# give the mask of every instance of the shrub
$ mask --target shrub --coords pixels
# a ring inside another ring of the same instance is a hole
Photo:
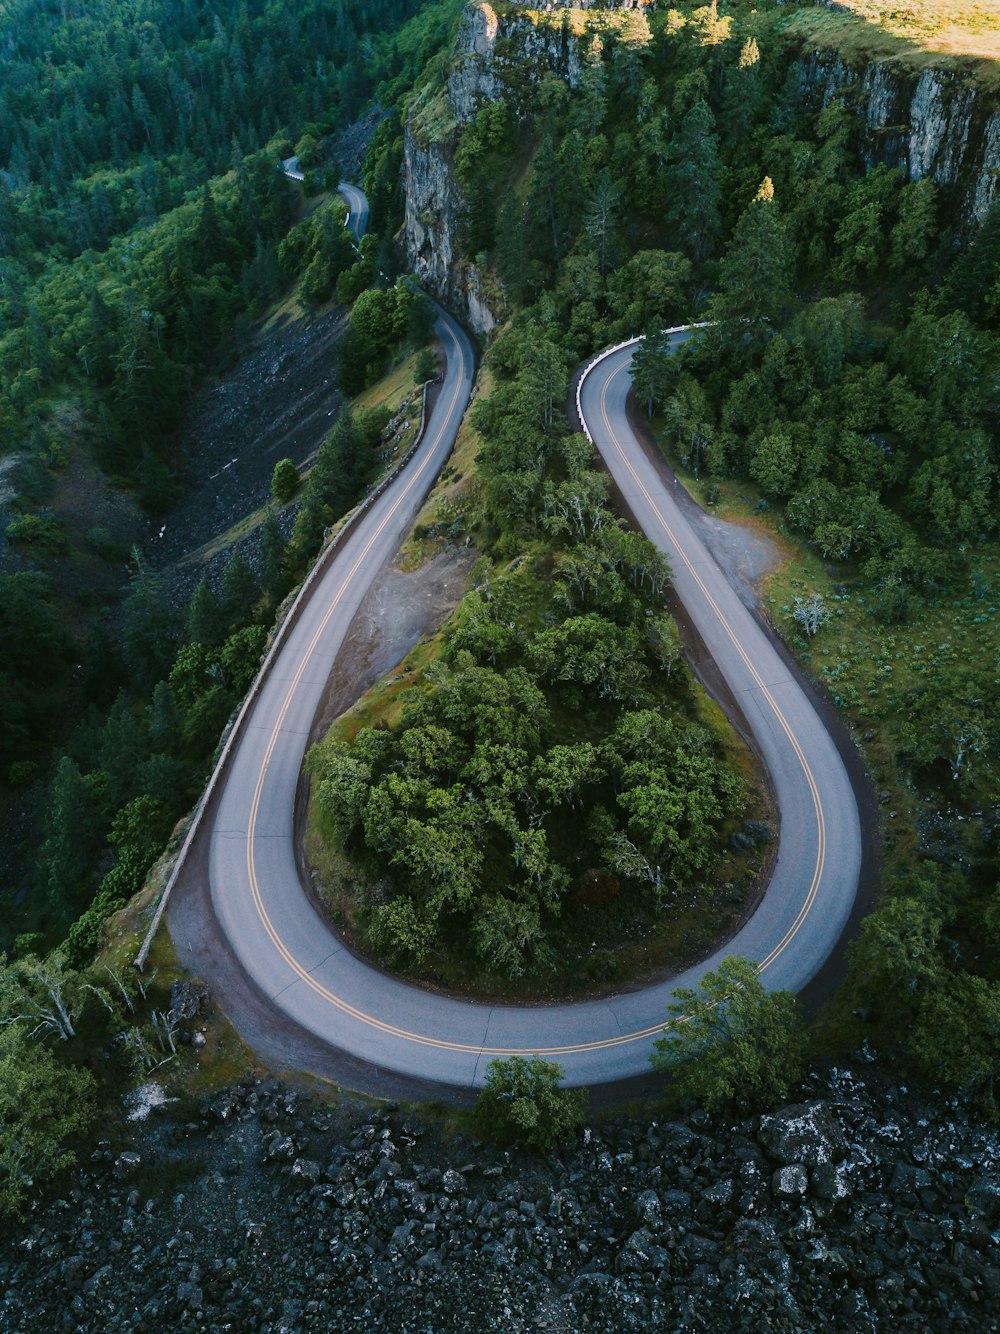
[[[425,347],[418,354],[415,367],[415,376],[417,384],[422,384],[427,381],[437,379],[438,373],[438,366],[436,352],[430,347]]]
[[[534,1057],[530,1061],[517,1056],[504,1060],[494,1059],[487,1068],[485,1085],[474,1108],[473,1119],[478,1130],[486,1136],[503,1141],[516,1141],[541,1152],[551,1151],[573,1134],[581,1121],[588,1101],[588,1091],[560,1087],[563,1071],[560,1065]]]
[[[782,1100],[801,1075],[806,1039],[798,1018],[796,997],[786,991],[767,993],[752,962],[731,956],[701,980],[700,992],[678,987],[670,1010],[671,1016],[650,1060],[655,1068],[669,1071],[679,1096],[693,1097],[711,1112],[738,1098],[762,1106]]]
[[[0,1216],[21,1213],[38,1176],[56,1176],[75,1161],[71,1143],[89,1128],[96,1116],[95,1081],[89,1071],[60,1063],[46,1047],[25,1037],[21,1024],[0,1029]]]
[[[301,478],[297,467],[290,458],[283,458],[276,463],[273,473],[271,487],[272,495],[279,504],[285,505],[291,500],[299,486]]]

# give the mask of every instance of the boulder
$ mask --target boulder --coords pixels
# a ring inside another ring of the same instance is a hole
[[[811,1167],[838,1161],[844,1156],[846,1145],[840,1126],[831,1114],[826,1102],[818,1102],[788,1106],[761,1118],[758,1138],[773,1159],[783,1165],[800,1164]]]
[[[786,1198],[802,1198],[808,1190],[809,1181],[807,1171],[802,1164],[796,1163],[778,1168],[772,1176],[772,1189],[775,1195]]]
[[[127,1150],[119,1154],[114,1163],[113,1170],[116,1177],[121,1178],[136,1172],[142,1163],[140,1154],[132,1150]]]
[[[813,1168],[810,1174],[813,1195],[820,1200],[832,1202],[848,1198],[851,1194],[851,1187],[842,1170],[838,1170],[832,1163],[824,1163]]]
[[[290,1172],[290,1176],[300,1178],[311,1185],[318,1182],[320,1174],[320,1164],[310,1159],[298,1158],[293,1162]]]
[[[210,992],[203,983],[183,979],[175,979],[171,986],[168,1016],[175,1024],[190,1020],[201,1014],[207,1006],[210,999]]]
[[[282,1137],[278,1135],[274,1135],[267,1147],[266,1155],[267,1161],[292,1161],[296,1155],[296,1146],[291,1137]]]
[[[980,1180],[975,1182],[970,1186],[965,1195],[965,1205],[970,1212],[990,1220],[1000,1218],[1000,1182],[992,1180]]]

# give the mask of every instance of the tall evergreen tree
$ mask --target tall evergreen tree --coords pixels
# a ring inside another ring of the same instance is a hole
[[[766,176],[753,200],[738,221],[722,262],[718,289],[709,306],[709,317],[719,322],[723,337],[732,345],[758,348],[776,332],[792,308],[794,252],[788,226],[779,209],[771,179]]]

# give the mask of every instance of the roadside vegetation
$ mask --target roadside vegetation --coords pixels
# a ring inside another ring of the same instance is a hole
[[[1,795],[21,807],[19,833],[31,855],[6,857],[17,873],[2,888],[0,990],[5,1106],[0,1112],[0,1213],[15,1212],[72,1160],[74,1145],[138,1078],[165,1063],[170,1079],[232,1080],[248,1066],[242,1045],[207,1028],[207,1047],[175,1049],[168,968],[141,984],[129,967],[138,924],[121,933],[119,913],[143,885],[203,784],[223,729],[254,676],[274,622],[330,530],[405,443],[382,435],[393,410],[369,404],[335,422],[303,480],[280,475],[273,508],[255,517],[262,557],[254,569],[237,553],[213,581],[202,580],[184,609],[173,607],[160,572],[105,527],[85,528],[64,497],[89,488],[88,503],[164,514],[177,498],[172,432],[200,375],[224,366],[247,320],[289,305],[318,312],[336,298],[358,310],[349,323],[348,348],[366,347],[340,366],[352,394],[391,360],[412,360],[431,330],[423,300],[395,283],[394,251],[373,237],[359,256],[345,234],[343,208],[321,195],[309,204],[277,165],[296,146],[283,127],[323,142],[360,110],[376,88],[413,78],[447,36],[456,5],[343,10],[336,25],[323,5],[304,12],[214,16],[196,2],[180,9],[150,8],[141,61],[132,30],[114,16],[6,6],[0,27],[10,31],[0,109],[0,451],[7,451],[0,576]],[[293,58],[275,79],[262,77],[279,29],[311,47],[292,91]],[[333,166],[321,160],[306,188],[318,191]],[[52,119],[42,112],[52,98],[73,115]],[[107,953],[108,932],[120,938],[118,953]],[[185,147],[171,158],[171,135]]]
[[[739,752],[722,718],[708,714],[680,656],[676,627],[663,607],[670,572],[652,544],[621,526],[608,509],[605,479],[592,468],[590,444],[570,431],[563,409],[569,381],[564,352],[543,337],[511,331],[495,343],[487,358],[494,388],[473,409],[480,491],[477,539],[487,553],[437,648],[374,726],[349,713],[310,757],[318,835],[341,857],[326,892],[368,947],[391,963],[448,985],[493,991],[513,981],[518,995],[585,989],[682,960],[710,943],[753,894],[753,868],[719,855],[727,839],[739,834],[743,851],[770,839],[759,794],[748,804],[747,784],[732,768],[729,751]]]
[[[707,925],[744,904],[765,856],[750,771],[688,678],[662,598],[668,573],[652,548],[617,524],[586,442],[572,433],[564,408],[570,370],[603,342],[648,333],[636,365],[637,403],[708,497],[748,493],[759,518],[778,523],[796,554],[769,589],[772,617],[855,725],[885,799],[885,894],[852,949],[849,979],[818,1030],[830,1052],[870,1035],[906,1069],[976,1093],[992,1111],[1000,1048],[1000,863],[997,850],[997,485],[1000,210],[970,238],[947,189],[862,163],[860,110],[848,92],[820,106],[792,64],[804,39],[863,55],[874,28],[803,6],[687,3],[614,22],[585,10],[541,17],[585,36],[578,89],[540,70],[508,69],[498,98],[459,128],[440,93],[457,3],[210,9],[198,0],[146,5],[142,36],[116,5],[48,6],[11,0],[0,15],[6,67],[0,97],[0,421],[7,501],[0,589],[0,785],[25,799],[21,836],[32,865],[3,895],[0,1210],[18,1211],[136,1076],[175,1056],[163,980],[146,996],[117,955],[94,958],[114,914],[139,889],[201,786],[221,732],[255,672],[275,618],[323,540],[385,460],[387,411],[372,404],[337,421],[298,491],[291,541],[273,514],[264,519],[262,570],[233,557],[218,585],[201,584],[181,618],[168,606],[159,574],[104,526],[69,522],[61,505],[71,480],[161,514],[176,500],[171,434],[197,378],[226,360],[232,328],[295,294],[304,309],[352,304],[340,373],[345,393],[362,394],[429,336],[429,312],[398,279],[403,125],[412,94],[421,132],[442,143],[466,197],[461,240],[505,322],[486,359],[488,389],[473,413],[477,474],[416,540],[474,536],[484,561],[451,627],[333,732],[311,761],[331,859],[361,870],[360,925],[394,963],[456,980],[530,987],[557,967],[584,989],[643,972],[651,956],[606,947],[667,922],[680,956],[708,943]],[[322,200],[307,216],[276,160],[298,149],[317,191],[337,174],[324,142],[377,92],[385,112],[364,167],[374,233],[354,252],[335,202]],[[754,1082],[773,1030],[750,1013],[681,1078],[709,1106],[725,1101],[742,1079],[763,1099],[778,1087]],[[557,1077],[549,1070],[496,1069],[493,1087],[527,1137]],[[765,1015],[785,1037],[772,1070],[785,1088],[798,1052],[797,1030],[782,999]],[[662,326],[704,316],[718,325],[674,358],[656,344]],[[729,1065],[723,1047],[755,1032],[747,1067]],[[561,1135],[578,1113],[563,1099],[550,1105]]]
[[[536,16],[540,23],[581,27],[586,58],[577,90],[540,76],[546,96],[526,100],[524,70],[464,128],[431,113],[433,89],[422,95],[416,129],[451,153],[465,197],[465,245],[510,323],[486,357],[494,388],[478,407],[478,542],[500,571],[544,542],[560,562],[576,543],[598,554],[604,529],[593,521],[602,484],[584,455],[577,466],[558,423],[567,370],[605,342],[648,332],[636,364],[636,407],[649,413],[669,455],[711,502],[725,492],[747,495],[753,519],[777,524],[791,557],[767,594],[775,624],[845,712],[873,766],[885,829],[884,897],[853,951],[850,977],[819,1030],[832,1051],[868,1035],[908,1066],[989,1096],[1000,1046],[1000,980],[995,969],[997,725],[997,400],[992,369],[997,362],[1000,211],[969,236],[948,189],[883,166],[866,170],[859,149],[864,123],[849,90],[826,103],[801,83],[781,29],[789,14],[782,6],[680,6],[623,27],[582,11]],[[412,723],[400,701],[390,736],[370,742],[393,754],[409,730],[429,723],[438,682],[432,678]],[[697,317],[717,322],[674,357],[658,347],[657,329]],[[382,891],[396,904],[406,877],[404,843],[382,849]],[[503,664],[506,633],[524,637],[521,618],[509,616],[489,651]]]
[[[178,612],[159,571],[106,527],[80,528],[88,504],[68,512],[64,497],[85,487],[107,508],[166,512],[177,497],[173,431],[199,374],[225,364],[234,326],[295,294],[307,310],[337,299],[354,305],[340,373],[353,394],[405,341],[418,348],[430,333],[425,302],[376,273],[377,236],[359,256],[350,242],[340,202],[322,197],[302,210],[302,190],[282,176],[277,159],[293,149],[275,108],[292,113],[318,141],[360,109],[375,88],[421,66],[449,29],[447,5],[408,21],[412,5],[379,10],[377,40],[366,37],[374,16],[354,9],[335,26],[321,6],[297,17],[295,33],[313,49],[293,94],[286,64],[276,79],[265,78],[280,15],[216,19],[195,2],[168,16],[153,7],[141,64],[128,29],[110,13],[103,43],[93,44],[95,15],[74,24],[52,11],[17,20],[0,106],[0,210],[0,366],[0,448],[16,451],[7,469],[0,587],[0,691],[5,723],[0,743],[0,794],[21,808],[19,834],[36,849],[32,857],[9,856],[0,943],[17,953],[57,947],[72,929],[69,948],[80,959],[93,949],[103,918],[136,891],[174,823],[196,797],[221,730],[254,675],[277,609],[309,566],[327,529],[352,505],[381,464],[383,409],[335,424],[300,488],[289,492],[287,471],[275,507],[295,499],[295,529],[275,511],[254,515],[262,556],[254,570],[238,554]],[[87,135],[66,118],[43,120],[38,109],[50,93],[86,117]],[[182,161],[171,158],[171,135],[185,145]],[[144,203],[139,217],[129,212],[137,191]]]

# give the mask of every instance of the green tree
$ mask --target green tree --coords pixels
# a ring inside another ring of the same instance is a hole
[[[708,317],[721,323],[723,335],[735,349],[748,339],[751,346],[759,347],[781,326],[791,307],[794,253],[787,224],[781,214],[770,178],[765,178],[754,199],[739,218],[721,264],[718,290],[709,305]]]
[[[648,418],[652,418],[655,407],[662,402],[665,393],[673,378],[672,354],[658,329],[647,328],[642,340],[637,346],[633,355],[631,371],[633,384],[637,398],[644,407]]]
[[[775,433],[765,436],[757,445],[754,451],[749,470],[752,477],[760,486],[765,495],[774,498],[786,497],[794,488],[798,462],[797,452],[794,443],[788,435]]]
[[[48,1048],[29,1039],[19,1024],[0,1030],[0,1214],[19,1216],[39,1180],[55,1177],[75,1161],[74,1141],[89,1130],[97,1118],[96,1082],[88,1070],[59,1062]]]
[[[136,570],[130,580],[124,606],[123,646],[127,664],[138,686],[148,686],[164,675],[168,668],[173,648],[174,627],[162,577],[148,565],[136,548],[132,552]]]
[[[378,906],[373,912],[369,926],[369,936],[374,948],[393,961],[418,966],[425,961],[437,941],[439,928],[436,914],[425,906],[419,906],[409,897],[401,896],[389,903]]]
[[[585,232],[598,257],[600,276],[604,277],[609,267],[613,266],[617,257],[618,213],[621,201],[621,190],[607,168],[601,168],[592,186],[585,213]]]
[[[261,572],[264,591],[273,602],[278,602],[288,589],[289,581],[286,559],[288,544],[277,518],[273,512],[269,512],[261,526]]]
[[[677,323],[684,311],[686,291],[691,275],[691,265],[685,257],[677,253],[657,250],[644,250],[636,253],[608,279],[609,304],[616,318],[615,331],[623,337],[633,336],[644,331],[650,336],[667,326]]]
[[[473,1122],[481,1134],[504,1141],[515,1141],[542,1153],[550,1152],[573,1135],[582,1121],[588,1102],[588,1091],[560,1087],[563,1071],[560,1065],[533,1056],[530,1060],[516,1056],[506,1059],[494,1059],[487,1067],[484,1087],[477,1100],[473,1113]]]
[[[61,913],[72,909],[84,890],[107,820],[106,805],[99,784],[90,776],[82,775],[78,766],[69,756],[63,756],[49,785],[43,822],[43,834],[38,859],[38,874],[50,901]]]
[[[905,1037],[906,1051],[927,1078],[978,1093],[996,1115],[993,1086],[1000,1071],[1000,984],[966,972],[949,975],[924,993],[915,1020]]]
[[[436,352],[430,347],[424,347],[418,354],[415,367],[415,378],[418,385],[438,379],[438,360]]]
[[[218,601],[207,578],[199,580],[188,608],[187,619],[187,631],[189,639],[193,642],[208,645],[218,644],[224,632],[224,625]]]
[[[277,462],[274,468],[271,485],[272,495],[279,505],[284,505],[290,502],[298,489],[301,480],[299,471],[291,458],[283,458]]]
[[[322,160],[322,150],[320,142],[313,133],[304,133],[295,146],[295,154],[303,171],[310,170],[319,166]]]
[[[715,117],[705,100],[698,100],[687,112],[671,145],[672,163],[667,174],[668,221],[695,264],[700,264],[712,250],[719,235],[721,224],[719,209],[721,195],[720,178],[719,140],[715,132]]]
[[[671,1017],[650,1059],[654,1068],[668,1072],[679,1096],[697,1099],[707,1110],[714,1111],[737,1099],[762,1107],[783,1099],[801,1076],[806,1045],[793,994],[785,991],[767,993],[752,962],[732,956],[703,977],[698,991],[678,987],[669,1008]]]
[[[4,956],[0,956],[0,1025],[22,1024],[32,1038],[55,1036],[65,1042],[77,1038],[76,1025],[83,1002],[83,981],[79,974],[71,968],[63,952],[54,952],[44,958],[28,955],[8,965]]]
[[[476,907],[472,936],[476,952],[489,971],[513,978],[523,975],[528,965],[532,951],[543,936],[541,917],[537,909],[531,905],[500,895],[484,896]]]
[[[135,707],[125,692],[121,690],[115,700],[102,727],[98,748],[94,757],[96,770],[105,775],[105,790],[110,808],[114,809],[123,805],[136,794],[136,785],[139,780],[139,768],[147,749],[147,742],[141,718],[137,714]]]
[[[203,186],[200,212],[194,238],[194,253],[198,256],[199,262],[207,267],[217,263],[223,263],[228,257],[229,248],[214,195],[207,181]]]
[[[247,561],[239,554],[230,555],[224,570],[221,583],[219,605],[224,633],[229,633],[246,622],[252,614],[254,606],[260,594],[256,576]]]

